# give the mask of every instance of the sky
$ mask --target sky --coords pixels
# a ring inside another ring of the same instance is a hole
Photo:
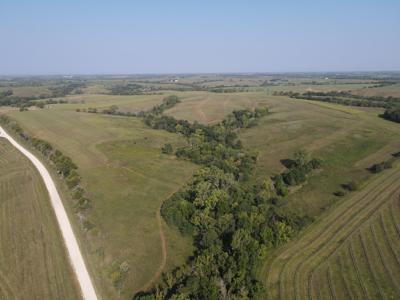
[[[228,0],[144,0],[140,1],[130,0],[29,0],[0,0],[0,75],[58,74],[133,74],[156,73],[203,73],[292,72],[359,71],[400,71],[400,0],[394,0],[280,0],[248,1]]]

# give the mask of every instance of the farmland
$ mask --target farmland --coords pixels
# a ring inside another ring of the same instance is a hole
[[[309,176],[303,184],[290,188],[288,195],[279,197],[274,205],[284,215],[295,215],[317,220],[291,242],[269,250],[265,263],[258,271],[261,282],[265,282],[270,298],[292,299],[294,292],[285,285],[303,286],[303,280],[312,271],[313,280],[310,284],[310,291],[314,297],[319,286],[323,286],[323,293],[330,289],[340,298],[342,280],[348,282],[347,295],[358,296],[363,285],[371,299],[377,292],[389,297],[397,284],[384,277],[383,271],[392,273],[397,279],[399,270],[390,268],[397,260],[395,227],[388,218],[390,207],[398,207],[390,192],[398,188],[393,181],[398,175],[398,166],[379,175],[373,175],[368,169],[372,165],[388,159],[400,149],[400,131],[397,124],[378,117],[383,109],[345,106],[329,103],[295,99],[273,94],[277,91],[350,91],[355,94],[380,89],[390,94],[396,85],[376,87],[380,80],[305,78],[283,78],[280,82],[273,76],[258,75],[241,77],[195,75],[179,78],[179,83],[171,76],[125,80],[87,80],[81,92],[51,98],[68,102],[61,104],[46,104],[43,109],[33,108],[20,112],[18,108],[0,107],[1,111],[17,122],[29,136],[45,140],[70,158],[78,167],[82,186],[93,203],[83,223],[69,192],[61,180],[57,182],[80,239],[98,290],[105,299],[130,299],[137,292],[149,289],[161,281],[161,274],[184,264],[193,253],[193,238],[181,234],[175,226],[166,223],[160,215],[160,208],[165,201],[185,186],[199,166],[186,160],[162,153],[160,148],[169,143],[174,150],[188,142],[183,135],[149,128],[139,117],[112,115],[101,113],[113,106],[118,112],[135,114],[151,109],[169,95],[178,95],[180,102],[165,111],[163,115],[208,125],[217,124],[234,110],[268,107],[270,114],[258,120],[256,126],[237,131],[245,149],[250,149],[258,152],[253,181],[263,181],[286,170],[285,161],[291,160],[297,150],[303,149],[322,162],[322,168]],[[351,249],[361,268],[366,272],[361,242],[352,235],[347,238],[347,232],[358,232],[367,248],[390,240],[392,247],[367,255],[389,260],[381,267],[376,260],[371,263],[378,271],[361,279],[362,284],[357,287],[354,270],[350,268],[348,253]],[[128,83],[154,88],[131,95],[112,95],[111,87]],[[327,237],[319,242],[322,250],[318,255],[304,257],[297,254],[302,246],[315,239],[315,234]],[[344,212],[348,213],[348,223],[332,222],[332,226],[343,234],[332,237],[331,231],[322,231],[325,223]],[[334,194],[350,181],[358,182],[363,188],[342,198]],[[290,276],[299,265],[318,265],[315,271],[306,269],[294,282]],[[327,262],[320,264],[341,239],[346,239]],[[309,290],[304,291],[299,288],[299,297],[308,297]],[[344,269],[349,271],[344,280],[339,277]],[[295,252],[293,262],[284,260]],[[370,215],[379,205],[379,214]],[[362,226],[355,221],[367,219]],[[52,83],[45,83],[50,92]],[[94,108],[98,113],[86,113]],[[353,211],[348,206],[356,202]],[[305,236],[309,238],[297,246]],[[377,283],[370,284],[372,276]],[[239,92],[226,92],[234,89]]]
[[[277,257],[272,262],[268,275],[267,283],[270,299],[305,299],[311,298],[331,299],[365,298],[376,299],[394,299],[399,297],[399,276],[400,272],[399,255],[399,230],[398,226],[400,177],[399,166],[370,181],[364,189],[338,205],[331,212],[324,215],[317,223],[312,226],[298,239],[284,247]]]
[[[182,261],[190,251],[190,245],[173,230],[168,228],[157,219],[157,212],[163,200],[180,187],[184,178],[190,176],[196,166],[159,153],[161,146],[167,141],[173,144],[179,143],[179,139],[166,133],[149,130],[138,120],[131,118],[110,117],[99,115],[78,113],[74,111],[55,110],[50,113],[46,111],[34,111],[23,114],[17,113],[13,115],[27,130],[30,134],[48,141],[71,157],[79,166],[83,179],[83,184],[94,204],[89,219],[96,227],[86,233],[88,255],[97,267],[99,285],[110,289],[103,292],[107,295],[115,293],[113,285],[117,286],[118,282],[113,281],[112,275],[124,261],[129,265],[130,270],[123,283],[131,289],[126,291],[128,297],[134,291],[145,287],[157,272],[164,259],[163,247],[160,237],[160,229],[166,236],[168,257],[166,264],[171,267]],[[124,294],[123,286],[117,290]]]
[[[76,283],[68,261],[67,256],[45,186],[33,165],[4,139],[0,139],[0,226],[1,230],[0,237],[0,299],[80,299],[79,287]]]

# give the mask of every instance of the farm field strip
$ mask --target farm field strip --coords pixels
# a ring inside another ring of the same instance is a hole
[[[66,248],[68,252],[70,263],[80,285],[83,298],[86,300],[97,300],[97,295],[95,290],[77,241],[68,217],[55,185],[49,173],[42,163],[31,153],[19,144],[0,127],[0,137],[6,138],[10,143],[32,162],[37,169],[44,182],[50,198],[51,203],[55,213],[58,222],[59,228],[62,234]]]
[[[268,286],[275,291],[269,295],[273,298],[291,299],[304,298],[311,295],[311,286],[313,282],[313,274],[322,264],[336,254],[342,245],[353,237],[368,220],[384,205],[397,196],[400,183],[400,175],[397,168],[379,176],[366,187],[352,197],[341,204],[330,214],[316,225],[311,228],[297,241],[290,248],[289,244],[284,252],[273,262],[268,278]]]
[[[68,259],[44,183],[35,167],[4,138],[0,138],[0,299],[65,299],[74,300],[81,299],[79,288],[70,265]]]

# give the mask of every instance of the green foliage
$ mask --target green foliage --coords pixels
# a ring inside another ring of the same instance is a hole
[[[119,85],[121,84],[115,85],[113,85],[113,86],[109,88],[110,94],[115,95],[138,95],[142,94],[142,90],[143,86],[140,85],[135,83],[128,83],[130,84]]]
[[[399,123],[400,123],[400,107],[395,108],[388,109],[383,113],[382,117],[388,120],[393,121]]]
[[[69,157],[65,155],[60,151],[56,149],[48,142],[37,138],[31,137],[25,133],[19,125],[8,117],[4,115],[0,115],[0,123],[3,124],[18,134],[22,139],[31,144],[33,148],[39,152],[54,165],[57,172],[59,174],[64,178],[66,184],[71,191],[72,198],[77,201],[76,206],[79,209],[86,209],[91,206],[90,199],[84,197],[85,191],[79,186],[80,182],[80,176],[77,170],[78,168]]]
[[[338,197],[344,197],[346,194],[346,192],[342,190],[341,190],[334,192],[334,195]]]
[[[373,173],[379,173],[386,169],[392,168],[392,163],[389,161],[386,161],[372,165],[369,170]]]
[[[0,91],[0,99],[10,96],[14,95],[13,94],[13,90],[9,89],[7,90]]]
[[[288,194],[288,190],[286,185],[283,179],[282,175],[278,175],[274,177],[273,176],[274,186],[275,184],[275,189],[277,193],[277,195],[284,197],[285,196]]]
[[[389,108],[399,104],[400,98],[391,97],[373,96],[370,97],[357,95],[347,91],[332,91],[328,92],[308,92],[304,93],[284,92],[279,92],[274,94],[278,95],[282,95],[297,99],[301,99],[319,101],[323,102],[334,103],[348,106],[371,107],[378,107]]]
[[[67,103],[67,101],[65,100],[55,100],[51,99],[39,101],[36,100],[41,99],[43,98],[34,96],[28,97],[26,97],[12,96],[12,93],[11,95],[2,97],[0,97],[0,106],[4,106],[19,107],[21,112],[22,111],[26,111],[28,107],[33,106],[35,106],[39,108],[43,108],[47,104],[58,104]]]
[[[356,181],[351,181],[348,183],[343,185],[343,188],[349,191],[356,191],[360,188],[360,184]]]
[[[238,299],[255,299],[263,292],[263,286],[257,280],[255,272],[256,267],[267,254],[270,248],[288,241],[294,233],[308,221],[299,217],[280,215],[271,201],[278,194],[284,194],[286,188],[281,177],[281,188],[278,183],[266,180],[260,183],[249,180],[257,158],[257,154],[243,148],[235,133],[238,129],[251,127],[257,124],[257,120],[268,113],[268,108],[235,111],[219,124],[210,126],[179,120],[161,115],[158,108],[144,115],[144,122],[155,129],[161,129],[182,134],[187,138],[187,145],[177,149],[176,156],[188,159],[203,166],[186,186],[163,203],[161,213],[168,224],[175,226],[184,234],[194,235],[194,242],[197,249],[194,256],[183,266],[164,278],[164,282],[152,292],[137,295],[136,299],[156,299],[156,295],[161,295],[162,299],[217,299],[225,298]]]
[[[226,119],[222,121],[222,125],[227,128],[233,129],[244,128],[248,128],[257,125],[257,120],[262,117],[268,114],[268,110],[267,106],[262,108],[257,108],[253,111],[247,109],[237,110],[233,111]]]
[[[166,299],[172,299],[176,295],[186,294],[190,299],[209,299],[213,298],[220,299],[222,286],[225,293],[233,298],[240,298],[244,295],[250,299],[255,298],[263,289],[261,285],[256,279],[254,272],[255,267],[266,254],[270,248],[288,241],[293,235],[306,221],[295,217],[280,215],[276,210],[275,206],[271,205],[266,191],[271,192],[271,184],[261,183],[239,182],[232,173],[226,172],[215,166],[201,168],[183,190],[177,193],[163,204],[161,212],[168,224],[177,226],[182,233],[195,235],[195,244],[198,250],[194,258],[188,262],[189,266],[180,268],[169,284],[165,283],[161,286],[167,295]]]
[[[181,102],[179,98],[175,95],[171,95],[163,99],[162,103],[159,105],[154,106],[150,111],[146,112],[144,112],[145,115],[149,114],[158,115],[162,114],[164,111],[170,108]]]
[[[253,110],[245,110],[235,111],[219,124],[208,126],[200,124],[196,122],[192,124],[185,120],[177,120],[172,117],[150,113],[144,116],[144,123],[155,129],[163,129],[171,132],[183,134],[187,139],[188,142],[186,146],[181,147],[176,150],[177,157],[188,159],[195,163],[210,166],[216,166],[226,172],[232,173],[238,178],[244,179],[250,176],[252,170],[257,157],[253,151],[243,149],[241,143],[237,138],[236,130],[242,128],[254,126],[258,119],[266,115],[268,111],[267,107]],[[154,109],[150,111],[160,111]]]
[[[281,175],[283,180],[287,185],[291,186],[298,185],[306,181],[308,175],[312,170],[321,168],[321,162],[316,159],[311,159],[308,153],[303,150],[300,150],[295,152],[295,163],[286,171]]]
[[[58,98],[68,96],[66,95],[73,94],[82,94],[82,88],[86,87],[86,83],[77,81],[78,82],[74,82],[68,81],[69,82],[64,82],[57,86],[49,88],[52,92],[52,97]]]
[[[171,144],[168,143],[164,145],[161,150],[162,150],[162,153],[167,154],[172,154],[173,152],[173,148]]]

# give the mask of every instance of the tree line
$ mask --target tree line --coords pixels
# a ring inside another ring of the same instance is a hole
[[[386,97],[380,96],[362,96],[353,94],[347,91],[341,91],[319,92],[306,92],[304,93],[292,92],[275,92],[274,95],[284,96],[288,96],[291,98],[309,100],[325,102],[339,104],[349,106],[371,107],[375,107],[390,108],[400,103],[400,98],[390,96]]]
[[[80,184],[81,180],[81,176],[79,174],[77,165],[73,162],[71,158],[64,154],[59,150],[53,147],[51,144],[44,140],[29,136],[17,123],[6,116],[0,114],[0,124],[1,124],[13,131],[21,138],[39,152],[52,164],[57,172],[64,181],[69,189],[72,197],[74,199],[76,212],[80,212],[83,218],[82,224],[85,230],[91,229],[94,225],[89,222],[85,217],[85,214],[91,206],[91,200],[85,196],[86,192]]]
[[[123,116],[148,118],[157,116],[162,114],[166,110],[172,108],[182,101],[175,95],[171,95],[164,98],[163,99],[161,104],[155,106],[147,111],[141,111],[137,113],[131,112],[123,112],[119,110],[118,106],[112,104],[109,108],[101,109],[96,108],[80,109],[76,109],[77,112],[99,113],[104,114]]]
[[[86,84],[82,82],[68,82],[54,87],[50,87],[51,94],[44,94],[37,96],[33,95],[24,97],[15,95],[12,89],[0,91],[0,106],[5,106],[18,107],[22,111],[27,110],[29,107],[34,106],[42,109],[45,105],[51,104],[55,104],[68,103],[68,101],[60,99],[59,100],[49,99],[47,98],[61,98],[73,93],[76,94],[83,94],[82,88],[86,86]]]

